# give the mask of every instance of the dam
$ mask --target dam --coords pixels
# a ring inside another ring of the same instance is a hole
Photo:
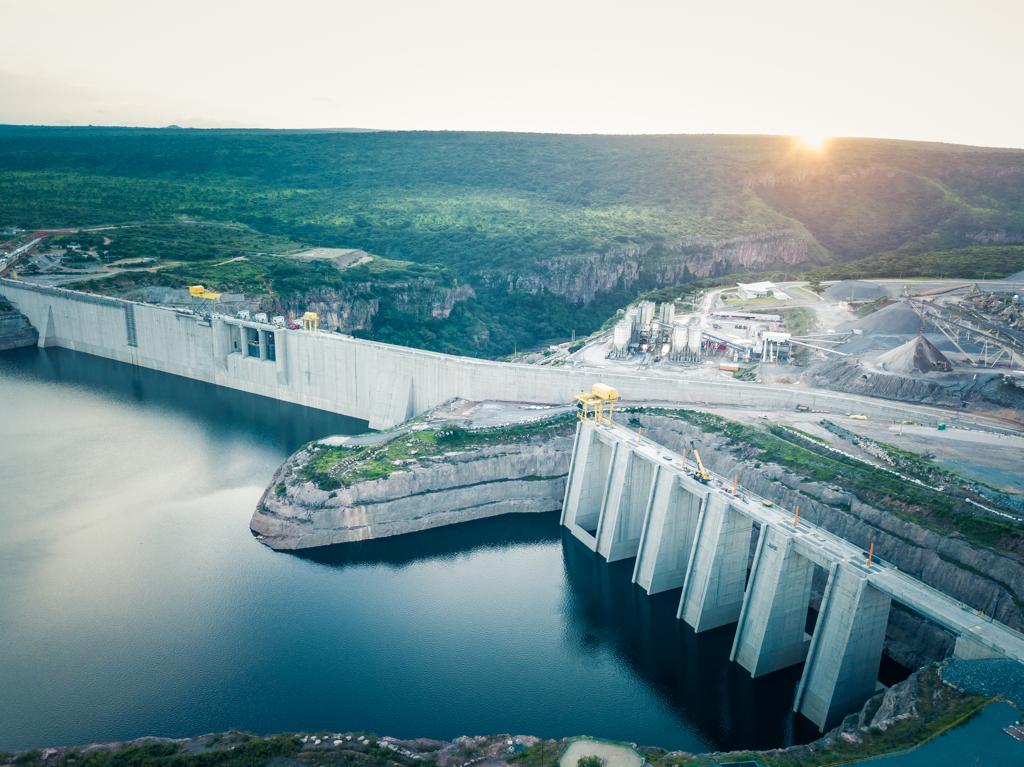
[[[650,595],[681,588],[677,616],[698,633],[736,624],[730,659],[757,677],[805,663],[792,706],[824,732],[875,694],[890,605],[893,600],[956,636],[955,655],[962,658],[1006,657],[1024,662],[1024,635],[985,616],[819,527],[713,474],[705,483],[683,457],[615,423],[583,420],[578,424],[560,523],[587,547],[609,562],[635,558],[632,580]],[[812,635],[806,635],[806,627],[815,567],[828,575]]]
[[[0,292],[37,330],[39,347],[60,347],[308,407],[367,420],[372,429],[390,428],[455,397],[473,401],[499,400],[541,404],[569,403],[578,391],[591,387],[595,373],[587,368],[534,366],[467,358],[357,339],[336,333],[295,330],[241,318],[164,307],[0,278]],[[601,378],[632,402],[661,402],[700,405],[738,405],[785,409],[801,405],[821,412],[845,414],[852,408],[877,418],[901,421],[910,413],[921,424],[945,423],[993,429],[1001,427],[966,414],[846,394],[728,380],[684,380],[673,375],[600,372]]]

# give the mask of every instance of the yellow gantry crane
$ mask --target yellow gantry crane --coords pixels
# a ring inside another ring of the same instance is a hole
[[[580,420],[586,420],[598,423],[611,424],[614,408],[614,403],[620,398],[616,388],[595,382],[589,392],[585,391],[576,394],[577,408],[577,415]],[[607,404],[607,414],[604,410]]]

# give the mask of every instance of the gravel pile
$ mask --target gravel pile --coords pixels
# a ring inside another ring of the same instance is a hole
[[[944,681],[966,692],[990,696],[1002,696],[1019,707],[1024,706],[1024,664],[1014,660],[1001,658],[972,660],[949,659],[939,670]]]
[[[879,356],[876,362],[884,371],[907,375],[939,371],[946,372],[952,370],[952,365],[943,353],[922,335],[918,335],[909,341]]]
[[[854,322],[851,327],[860,330],[866,335],[876,334],[891,335],[916,335],[921,328],[921,320],[916,312],[907,301],[901,301],[889,305]]]

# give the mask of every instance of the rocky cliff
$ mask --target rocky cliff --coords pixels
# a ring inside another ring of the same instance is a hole
[[[0,351],[30,346],[37,343],[38,333],[23,315],[14,310],[10,305],[5,302],[0,301]]]
[[[310,446],[291,456],[278,470],[254,513],[250,526],[262,542],[275,549],[298,549],[393,536],[500,514],[546,512],[561,509],[573,438],[570,433],[552,439],[491,445],[465,450],[451,450],[396,470],[382,479],[364,480],[328,491],[301,477],[302,468],[312,459]]]
[[[627,244],[601,254],[581,254],[547,259],[533,272],[484,273],[480,280],[489,287],[499,286],[511,293],[539,294],[545,292],[564,297],[575,303],[589,303],[599,294],[618,289],[653,288],[675,285],[689,280],[733,272],[769,270],[811,261],[821,253],[821,249],[807,233],[793,230],[777,230],[760,234],[713,240],[691,240],[662,244]]]
[[[282,297],[265,297],[261,303],[261,309],[271,314],[288,314],[299,318],[306,310],[319,313],[321,327],[346,333],[359,330],[372,331],[375,327],[375,322],[382,311],[403,316],[410,322],[448,318],[457,303],[473,298],[475,294],[469,285],[444,286],[423,277],[397,283],[361,283],[345,289],[323,288],[310,289],[298,294]]]

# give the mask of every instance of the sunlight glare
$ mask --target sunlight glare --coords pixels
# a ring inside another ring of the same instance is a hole
[[[798,142],[803,148],[818,151],[822,151],[829,138],[822,134],[809,133],[796,137]]]

